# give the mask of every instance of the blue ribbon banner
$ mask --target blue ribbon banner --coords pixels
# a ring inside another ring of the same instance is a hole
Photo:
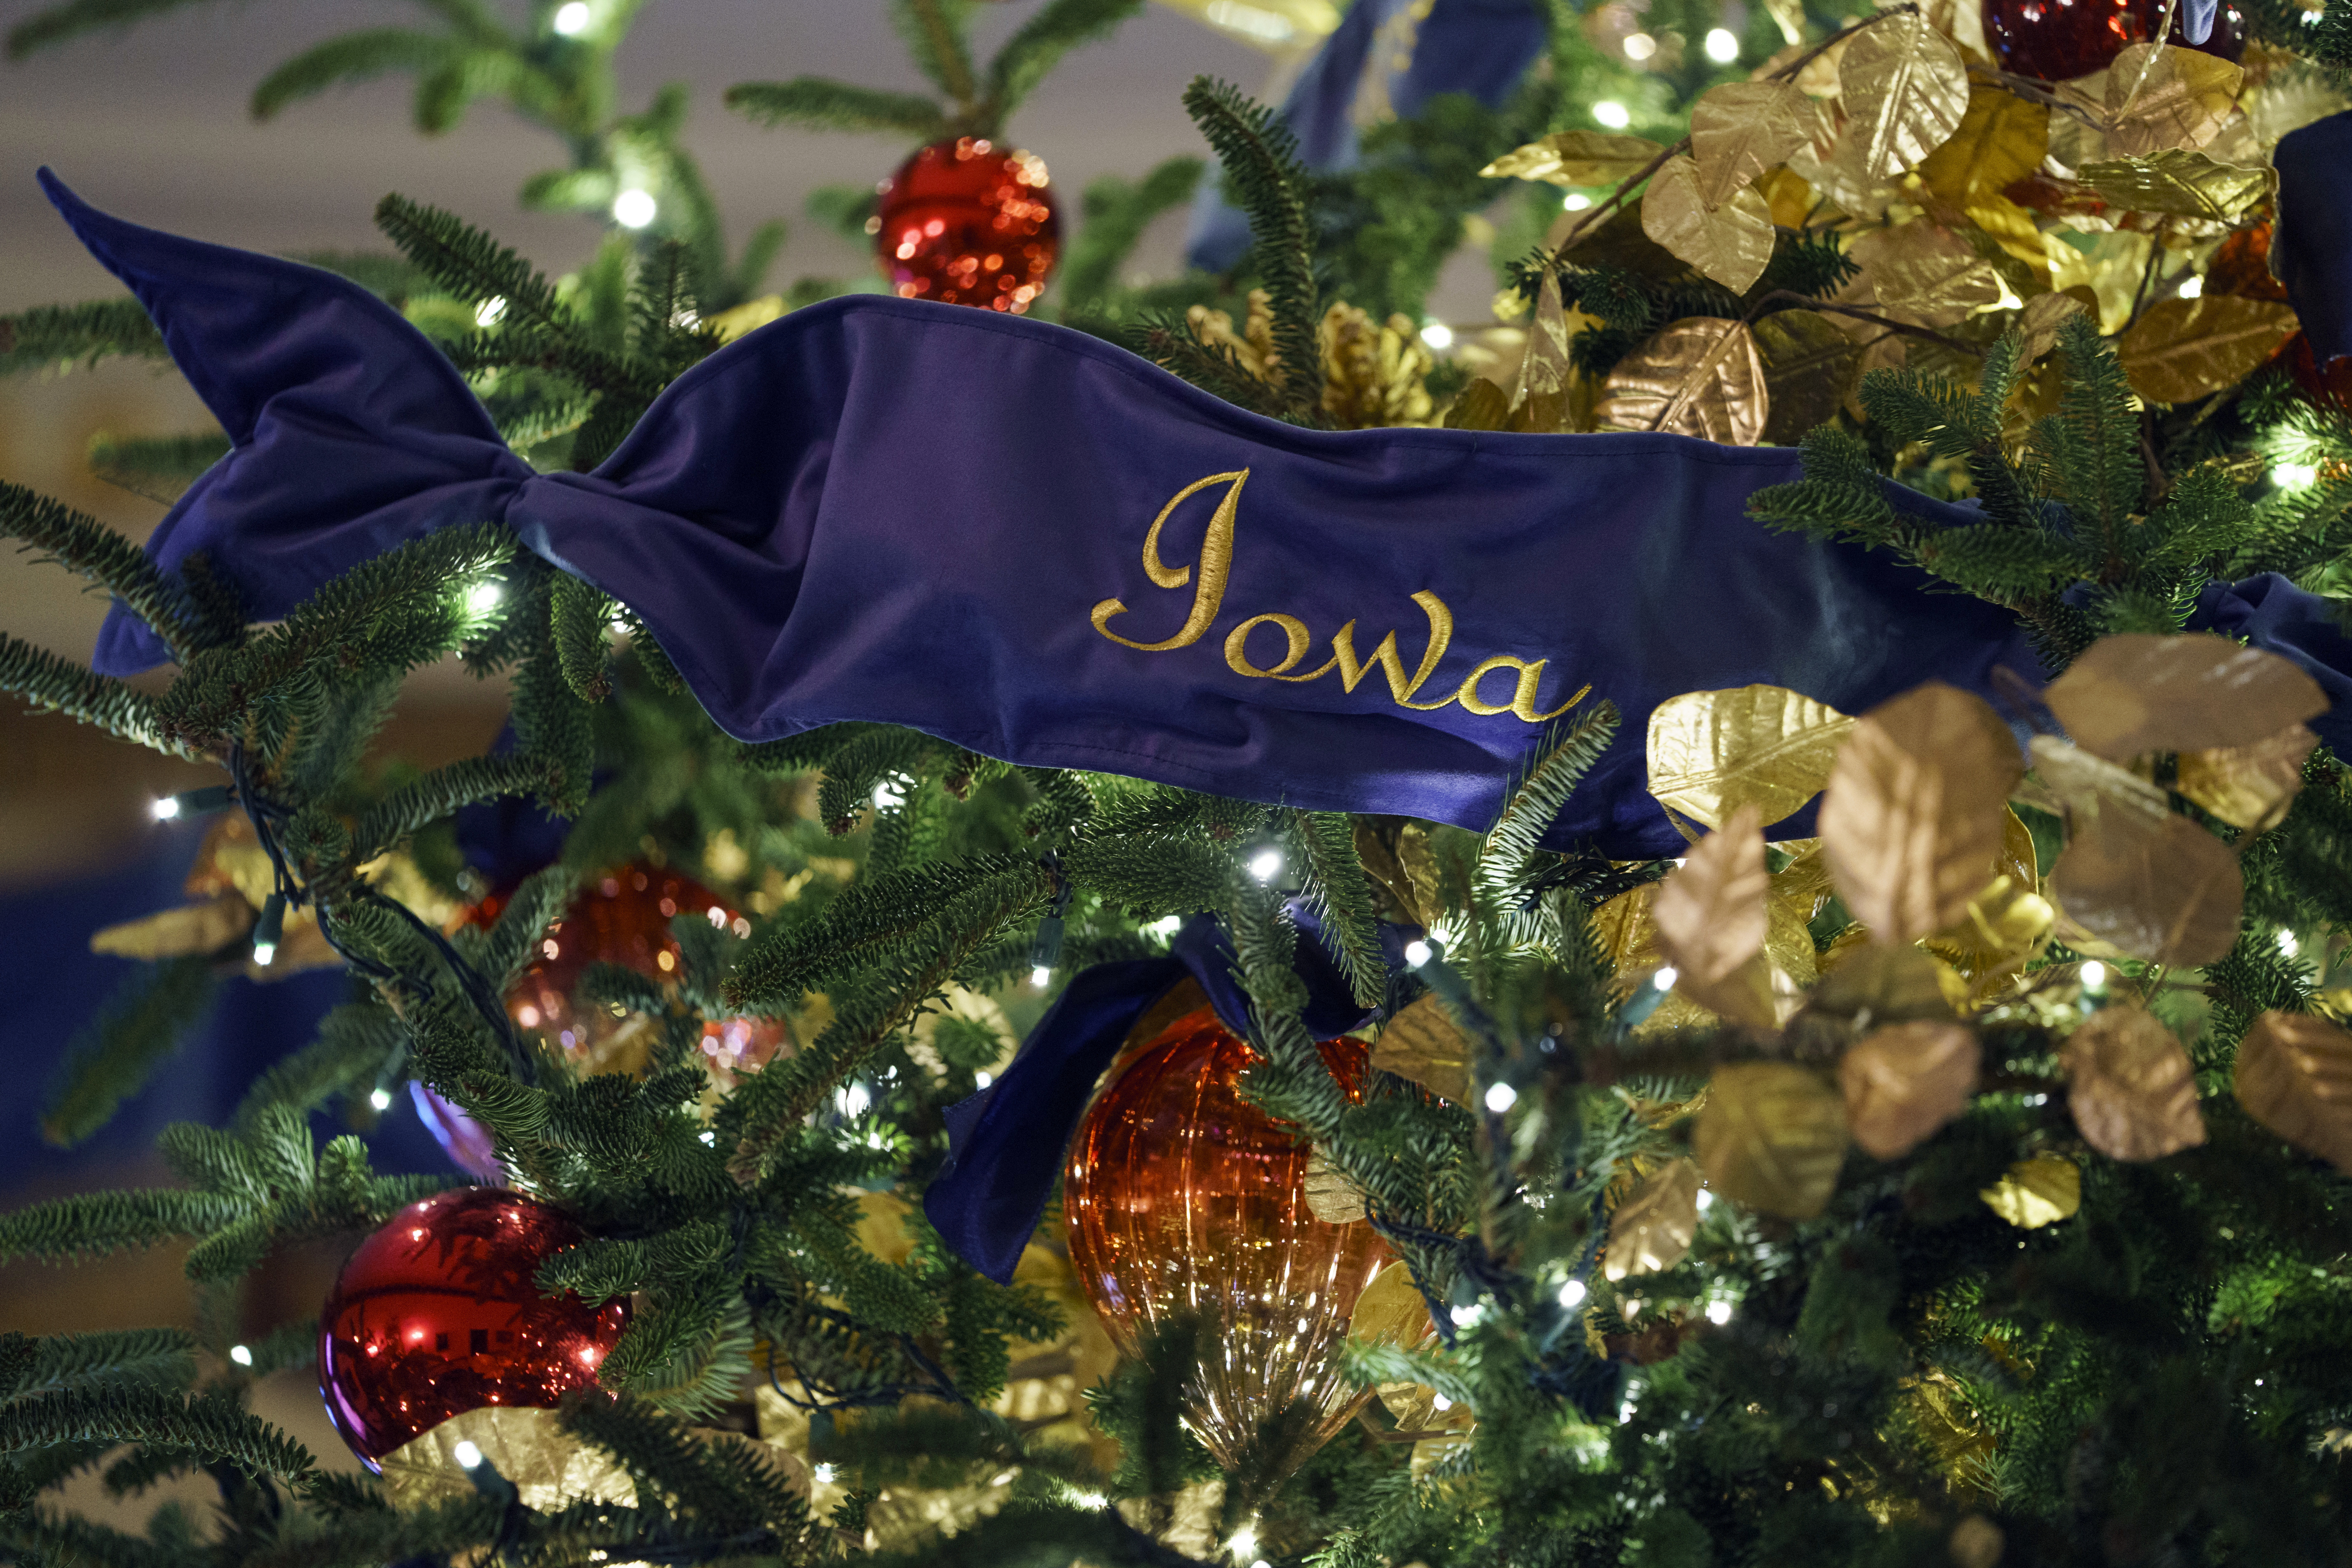
[[[2352,354],[2352,113],[2339,113],[2293,132],[2280,140],[2272,155],[2280,181],[2271,264],[2275,276],[2286,287],[2318,366],[2324,370],[2333,359]]]
[[[1310,432],[1243,412],[1108,343],[1043,321],[869,295],[806,307],[721,349],[676,380],[596,471],[539,474],[508,448],[453,365],[387,304],[320,269],[147,230],[94,211],[44,172],[48,193],[81,238],[138,296],[234,444],[161,523],[148,548],[166,569],[205,549],[257,618],[276,618],[355,563],[443,526],[503,520],[532,551],[628,605],[650,626],[715,721],[739,739],[764,742],[842,720],[897,723],[1014,763],[1107,771],[1259,802],[1488,826],[1554,722],[1606,698],[1626,723],[1544,840],[1628,859],[1679,852],[1684,842],[1644,787],[1647,714],[1675,694],[1770,682],[1855,713],[1932,678],[1988,693],[1996,667],[2039,673],[2012,617],[1864,549],[1766,530],[1745,514],[1755,490],[1800,477],[1799,453],[1650,434],[1548,436],[1428,429]],[[2352,651],[2319,599],[2261,579],[2208,589],[2199,624],[2247,634],[2310,668],[2339,707],[2315,727],[2344,750]],[[166,658],[157,637],[118,605],[100,638],[98,668],[129,674]],[[1935,523],[1969,523],[1977,514],[1889,486],[1895,504]]]

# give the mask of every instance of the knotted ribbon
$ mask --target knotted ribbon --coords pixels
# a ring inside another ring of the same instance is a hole
[[[234,445],[175,504],[148,545],[165,569],[205,549],[257,618],[277,618],[355,563],[446,525],[503,520],[529,549],[629,605],[650,627],[716,723],[743,741],[768,741],[841,720],[896,723],[1016,764],[1099,770],[1296,808],[1406,815],[1483,830],[1560,717],[1611,700],[1625,722],[1543,840],[1630,859],[1679,852],[1684,842],[1645,788],[1649,711],[1675,694],[1769,682],[1854,713],[1933,678],[1989,694],[1996,667],[2040,672],[2012,618],[1876,552],[1765,529],[1745,514],[1756,489],[1801,477],[1799,452],[1650,434],[1549,436],[1434,429],[1303,430],[1242,411],[1109,344],[1064,328],[983,310],[867,296],[808,306],[719,350],[675,381],[597,470],[540,474],[508,448],[454,366],[386,303],[327,271],[138,227],[89,208],[44,171],[48,194],[81,238],[137,295]],[[2328,633],[2323,602],[2262,581],[2208,592],[2200,623],[2276,647],[2345,696],[2352,647]],[[97,650],[100,670],[129,674],[166,658],[155,634],[117,605]],[[1979,514],[1889,484],[1893,504],[1934,524],[1972,523]],[[2352,736],[2342,705],[2314,726],[2340,749]],[[1775,826],[1776,837],[1811,832],[1809,810]]]
[[[1189,977],[1199,984],[1222,1023],[1239,1036],[1251,1034],[1249,999],[1236,978],[1237,961],[1229,938],[1213,916],[1196,915],[1177,931],[1167,957],[1097,964],[1075,974],[1034,1028],[1001,1079],[945,1111],[951,1153],[923,1197],[924,1211],[952,1250],[990,1278],[1007,1284],[1044,1211],[1070,1141],[1099,1077],[1150,1005]],[[1318,1039],[1335,1037],[1365,1024],[1374,1014],[1358,1005],[1320,940],[1320,925],[1296,901],[1289,910],[1299,930],[1295,966],[1308,993],[1300,1020]],[[1402,967],[1404,946],[1419,931],[1385,923],[1380,927],[1385,956],[1392,970]]]

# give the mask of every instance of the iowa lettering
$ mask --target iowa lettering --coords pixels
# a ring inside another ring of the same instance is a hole
[[[1412,710],[1433,710],[1456,703],[1470,713],[1484,716],[1509,714],[1529,723],[1541,723],[1570,710],[1590,692],[1589,684],[1550,711],[1538,711],[1537,698],[1547,660],[1527,661],[1504,653],[1489,657],[1473,668],[1452,692],[1433,701],[1415,700],[1449,650],[1454,626],[1452,612],[1436,594],[1423,590],[1410,596],[1428,621],[1428,641],[1415,669],[1408,677],[1393,629],[1385,634],[1367,662],[1356,651],[1354,618],[1340,626],[1329,640],[1330,658],[1318,668],[1298,673],[1313,638],[1303,621],[1280,611],[1254,615],[1233,627],[1223,643],[1226,665],[1243,677],[1306,683],[1337,673],[1345,690],[1352,693],[1372,668],[1381,670],[1395,705]],[[1208,476],[1178,491],[1151,523],[1140,552],[1143,569],[1154,586],[1174,590],[1193,584],[1192,606],[1181,628],[1165,640],[1141,643],[1118,635],[1108,623],[1129,611],[1122,599],[1108,598],[1093,607],[1090,623],[1102,636],[1121,646],[1153,654],[1194,645],[1211,629],[1222,608],[1232,569],[1238,504],[1249,469]],[[1196,584],[1191,565],[1169,566],[1159,552],[1161,530],[1180,504],[1197,493],[1219,485],[1228,486],[1206,530]],[[1286,643],[1281,658],[1262,668],[1249,658],[1252,635],[1268,627],[1279,632]],[[1481,695],[1481,686],[1497,672],[1509,672],[1514,682],[1508,700],[1496,703]]]

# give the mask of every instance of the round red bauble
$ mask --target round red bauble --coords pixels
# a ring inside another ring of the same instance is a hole
[[[1242,1100],[1238,1081],[1256,1054],[1205,1008],[1185,1016],[1124,1058],[1083,1119],[1067,1163],[1064,1203],[1070,1263],[1115,1342],[1132,1354],[1148,1328],[1179,1313],[1201,1313],[1215,1340],[1185,1398],[1187,1421],[1221,1464],[1231,1469],[1249,1453],[1263,1422],[1302,1399],[1317,1424],[1284,1455],[1255,1454],[1255,1462],[1287,1468],[1321,1446],[1370,1395],[1349,1386],[1339,1365],[1356,1301],[1391,1256],[1368,1223],[1327,1224],[1309,1210],[1305,1180],[1309,1147],[1297,1130]],[[1360,1043],[1342,1038],[1319,1044],[1324,1059],[1351,1096],[1358,1095],[1368,1060]]]
[[[963,137],[933,143],[916,152],[881,185],[875,230],[878,265],[899,296],[1022,313],[1042,291],[1058,253],[1058,223],[1045,163],[1027,152],[998,150],[989,140]]]
[[[2101,71],[2127,47],[2152,39],[2163,15],[2165,0],[1984,0],[1982,16],[1986,40],[2002,69],[2047,81],[2066,80]],[[2189,45],[2181,30],[2186,5],[2177,5],[2168,41],[2236,62],[2242,56],[2245,39],[2243,16],[2225,0],[2218,9],[2210,35],[2205,44]]]
[[[584,1238],[579,1227],[560,1211],[511,1191],[478,1187],[443,1193],[404,1208],[361,1244],[344,1264],[320,1315],[320,1385],[331,1421],[368,1468],[380,1471],[382,1458],[447,1418],[485,1406],[554,1407],[567,1392],[596,1386],[596,1372],[621,1335],[630,1315],[625,1299],[593,1309],[573,1295],[546,1299],[534,1282],[535,1269],[551,1255]]]

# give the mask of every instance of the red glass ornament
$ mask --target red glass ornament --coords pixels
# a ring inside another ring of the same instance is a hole
[[[534,1199],[501,1189],[477,1187],[442,1193],[403,1209],[355,1249],[339,1274],[320,1317],[320,1385],[331,1421],[369,1469],[380,1472],[383,1458],[449,1417],[489,1405],[553,1407],[567,1392],[595,1386],[596,1372],[628,1322],[625,1299],[593,1309],[573,1295],[545,1299],[535,1285],[534,1271],[550,1255],[583,1238],[570,1217]]]
[[[589,966],[602,962],[620,965],[657,981],[676,978],[681,952],[669,924],[680,912],[703,916],[746,935],[750,925],[714,891],[676,870],[634,862],[585,883],[560,921],[551,923],[542,939],[541,952],[507,994],[508,1011],[519,1027],[540,1032],[572,1057],[584,1075],[639,1068],[650,1038],[645,1019],[614,1017],[607,1009],[577,1006],[572,995]],[[701,1049],[723,1084],[764,1065],[788,1037],[782,1022],[755,1017],[706,1021]],[[505,900],[494,895],[463,911],[459,924],[494,923]]]
[[[1177,1313],[1201,1313],[1215,1339],[1187,1396],[1187,1421],[1221,1464],[1232,1468],[1248,1452],[1263,1421],[1301,1399],[1318,1420],[1287,1454],[1255,1458],[1287,1469],[1318,1447],[1369,1398],[1340,1377],[1339,1357],[1357,1300],[1391,1255],[1368,1223],[1332,1225],[1315,1218],[1307,1203],[1305,1176],[1309,1147],[1295,1129],[1243,1100],[1237,1082],[1255,1053],[1204,1008],[1186,1016],[1128,1055],[1084,1116],[1068,1161],[1064,1203],[1070,1262],[1116,1343],[1131,1354],[1148,1328]],[[1368,1058],[1360,1043],[1339,1038],[1318,1047],[1351,1098],[1359,1096]]]
[[[2066,80],[2101,71],[2127,47],[2151,39],[2163,15],[2164,0],[1983,0],[1983,26],[1987,42],[2002,69],[2047,81]],[[2204,44],[2189,44],[2182,31],[2187,6],[2177,5],[2168,41],[2235,62],[2242,56],[2245,39],[2244,16],[2226,2],[2219,7],[2210,37]]]
[[[988,140],[965,137],[935,142],[914,153],[881,186],[875,229],[877,262],[899,296],[1023,313],[1042,291],[1058,254],[1058,222],[1044,162],[1026,152],[997,150]]]

